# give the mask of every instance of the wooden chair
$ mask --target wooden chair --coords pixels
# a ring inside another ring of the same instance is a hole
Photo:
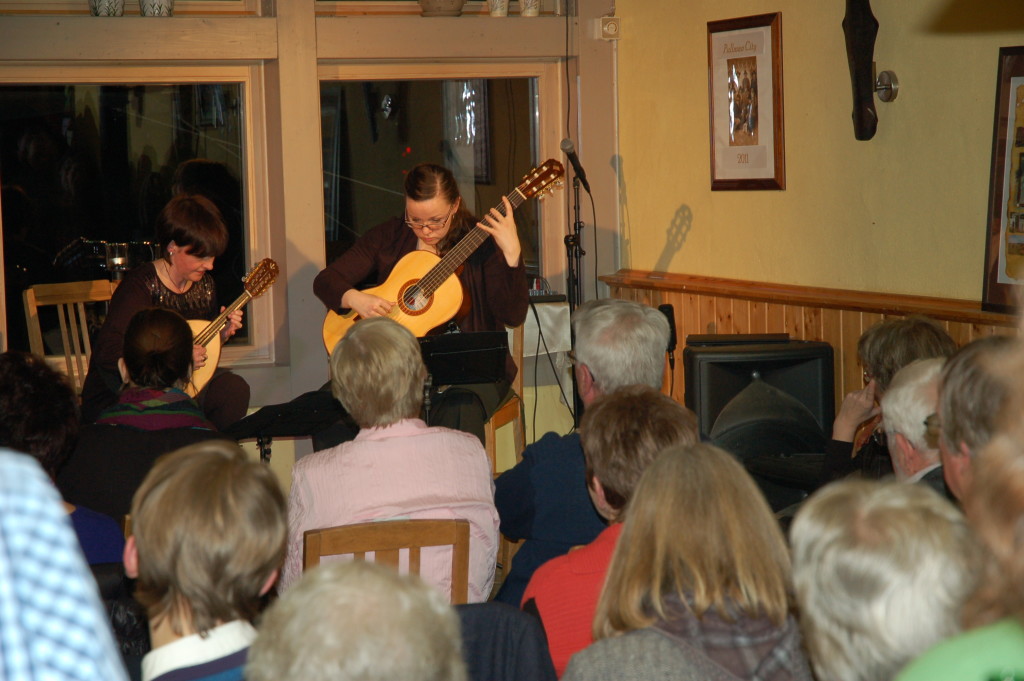
[[[522,398],[524,381],[523,370],[524,324],[514,328],[512,345],[510,349],[517,371],[512,387],[512,394],[507,401],[500,406],[485,424],[485,449],[491,464],[492,474],[497,477],[496,430],[509,423],[513,424],[513,432],[516,462],[520,462],[526,445],[524,407]],[[510,540],[501,534],[497,556],[497,569],[507,576],[512,559],[522,542]]]
[[[117,283],[106,280],[95,280],[52,284],[37,284],[23,291],[23,297],[31,352],[44,357],[46,353],[37,308],[45,306],[55,306],[57,310],[66,370],[76,393],[80,393],[85,379],[92,350],[89,335],[89,325],[85,307],[86,303],[110,301]]]
[[[522,324],[514,328],[512,345],[510,349],[517,371],[512,387],[512,395],[494,412],[489,420],[484,424],[485,440],[485,449],[490,460],[493,475],[497,472],[496,453],[496,431],[503,426],[512,423],[515,448],[516,461],[520,459],[525,446],[525,429],[524,408],[522,399],[523,391],[523,355],[524,333]]]
[[[452,578],[451,601],[453,605],[467,603],[469,574],[469,521],[462,519],[439,520],[402,520],[371,522],[321,529],[309,530],[304,533],[304,571],[317,566],[322,557],[351,554],[358,560],[366,560],[366,553],[375,553],[375,561],[386,564],[398,569],[401,551],[408,550],[408,573],[419,575],[421,549],[425,547],[452,546]]]

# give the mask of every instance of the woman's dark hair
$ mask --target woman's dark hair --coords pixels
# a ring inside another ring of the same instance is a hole
[[[416,166],[407,173],[404,184],[405,196],[411,200],[418,202],[440,197],[453,204],[461,198],[458,185],[452,172],[447,168],[434,164],[424,163]],[[444,238],[437,245],[438,253],[443,255],[476,225],[476,219],[466,208],[464,202],[460,201],[458,209],[451,217],[451,226]]]
[[[156,222],[156,235],[164,258],[168,258],[168,246],[173,241],[178,247],[187,250],[189,254],[198,257],[216,257],[221,255],[227,247],[228,233],[220,211],[210,199],[197,194],[182,194],[172,198],[161,211]]]
[[[34,456],[52,479],[77,444],[79,429],[78,401],[74,391],[64,375],[50,368],[41,357],[23,352],[7,352],[0,355],[0,445]]]
[[[131,381],[137,386],[162,389],[173,387],[187,380],[191,374],[193,354],[193,336],[187,321],[176,312],[162,308],[152,308],[139,311],[131,318],[124,337],[123,358]]]

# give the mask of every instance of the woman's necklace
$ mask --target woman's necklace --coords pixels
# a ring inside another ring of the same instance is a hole
[[[178,284],[173,277],[170,264],[165,260],[161,259],[160,262],[162,262],[164,266],[165,277],[170,289],[177,294],[183,294],[187,289],[188,280],[186,279],[182,284]]]

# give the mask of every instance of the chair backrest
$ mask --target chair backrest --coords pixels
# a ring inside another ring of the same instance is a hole
[[[371,522],[305,531],[304,536],[304,570],[317,566],[322,557],[352,554],[356,560],[366,560],[366,553],[374,553],[375,562],[384,563],[398,569],[402,550],[408,551],[408,573],[419,575],[421,549],[427,547],[452,546],[452,579],[451,604],[459,604],[468,602],[469,546],[469,522],[464,519],[446,519],[442,520],[402,520]]]
[[[37,284],[25,290],[23,296],[30,347],[33,353],[42,356],[46,355],[38,309],[45,306],[55,306],[57,311],[66,371],[77,393],[81,392],[92,351],[89,335],[89,321],[85,307],[86,303],[109,301],[117,284],[107,280],[94,280],[51,284]]]
[[[518,396],[522,399],[524,382],[523,372],[524,344],[524,323],[513,328],[512,341],[510,352],[517,370],[515,378],[512,384],[512,388]]]

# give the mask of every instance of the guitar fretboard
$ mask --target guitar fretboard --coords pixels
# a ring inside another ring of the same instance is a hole
[[[418,283],[421,293],[427,297],[431,296],[463,263],[490,235],[479,227],[475,227],[456,244]],[[526,201],[526,197],[517,186],[508,196],[510,203],[514,209]],[[504,201],[495,207],[503,216],[506,214]]]

